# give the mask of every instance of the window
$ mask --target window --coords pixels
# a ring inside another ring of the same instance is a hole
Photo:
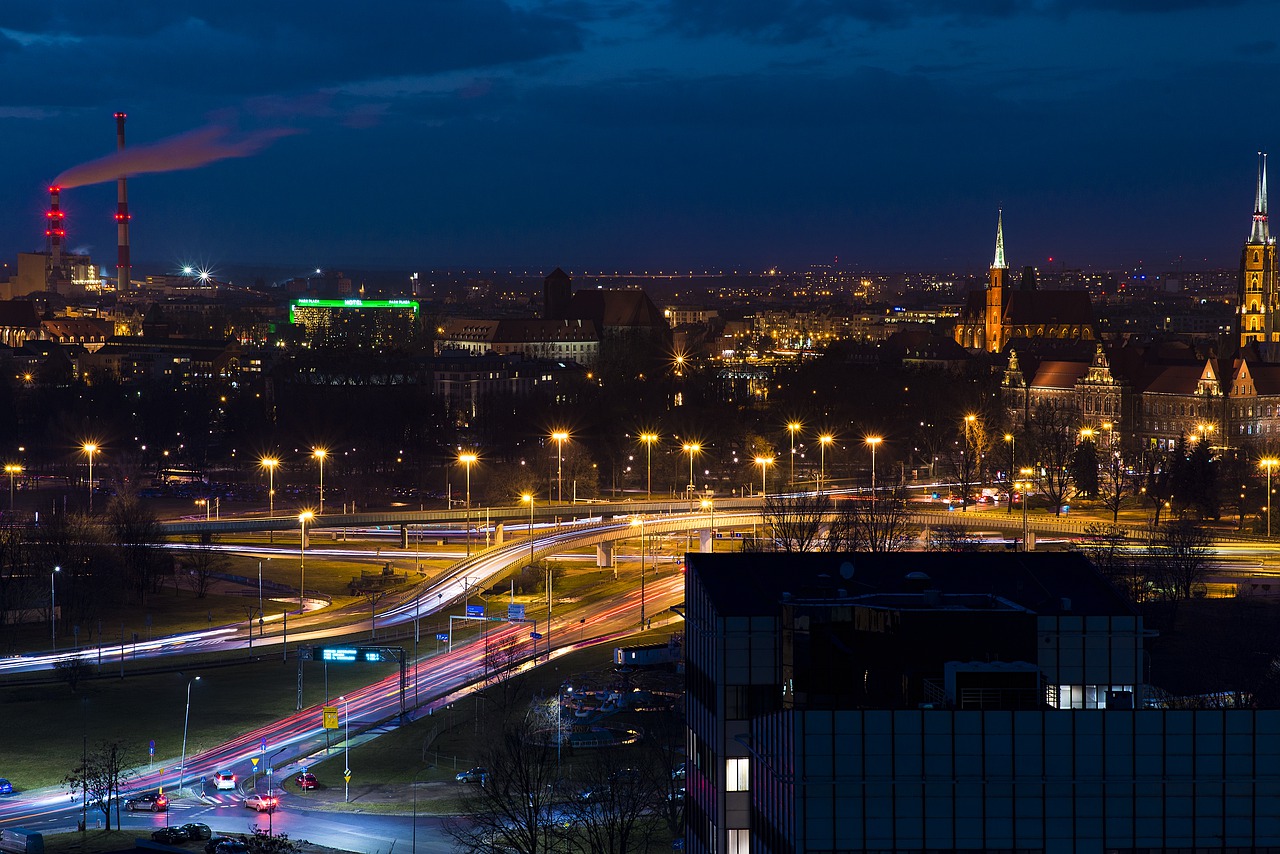
[[[736,757],[726,759],[726,791],[731,792],[742,792],[749,791],[749,757]]]
[[[749,829],[727,829],[727,850],[726,854],[749,854],[750,850],[749,837]]]

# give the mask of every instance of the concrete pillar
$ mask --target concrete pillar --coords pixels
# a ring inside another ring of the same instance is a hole
[[[605,542],[597,545],[597,566],[603,568],[614,567],[613,554],[613,542]]]
[[[713,538],[711,529],[699,529],[697,533],[699,540],[699,547],[701,552],[712,552]]]
[[[400,549],[407,549],[409,546],[409,540],[408,525],[403,523],[400,527]]]
[[[1025,551],[1031,552],[1035,550],[1036,536],[1034,531],[1028,531],[1025,544]]]
[[[494,524],[493,533],[494,538],[493,542],[495,546],[501,546],[504,542],[504,522],[499,521]]]

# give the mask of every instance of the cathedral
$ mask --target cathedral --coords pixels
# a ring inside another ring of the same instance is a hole
[[[1008,266],[1005,259],[1002,212],[998,213],[995,253],[986,288],[980,292],[971,293],[954,329],[954,340],[966,348],[994,353],[1004,352],[1016,339],[1033,339],[1063,341],[1092,341],[1096,339],[1092,307],[1088,294],[1082,291],[1045,291],[1037,289],[1033,268],[1026,268],[1016,288],[1008,280]]]
[[[1280,341],[1280,324],[1277,320],[1277,314],[1280,310],[1280,297],[1277,293],[1277,262],[1276,241],[1269,233],[1267,205],[1266,156],[1260,153],[1251,235],[1242,249],[1236,323],[1239,346],[1243,349],[1254,343],[1263,358],[1274,360],[1278,354],[1274,352],[1276,343]]]

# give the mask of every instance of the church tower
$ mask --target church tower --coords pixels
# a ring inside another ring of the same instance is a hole
[[[1240,275],[1237,311],[1237,327],[1239,344],[1242,348],[1251,342],[1259,342],[1265,359],[1270,345],[1280,341],[1280,325],[1277,315],[1280,310],[1280,297],[1277,293],[1277,257],[1275,240],[1269,233],[1267,206],[1266,155],[1260,152],[1251,235],[1243,248]]]
[[[985,349],[989,352],[1000,352],[1005,342],[1003,319],[1006,300],[1005,285],[1005,275],[1008,268],[1005,258],[1002,224],[1002,208],[998,213],[997,230],[994,260],[989,272],[989,279],[986,291],[984,334]]]

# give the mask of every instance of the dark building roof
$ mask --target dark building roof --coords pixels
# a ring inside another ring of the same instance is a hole
[[[861,553],[780,553],[688,554],[688,571],[696,574],[722,617],[776,614],[785,595],[796,599],[841,596],[853,597],[877,594],[918,594],[927,588],[948,596],[978,595],[1000,597],[1040,615],[1135,616],[1132,606],[1098,572],[1084,556],[1074,553],[1013,554],[986,552],[964,553],[907,552],[883,554]],[[923,572],[925,578],[910,575]]]
[[[39,329],[41,321],[34,303],[28,300],[5,300],[0,302],[0,327],[24,329]]]
[[[1089,293],[1082,291],[1010,291],[1006,289],[1006,301],[1003,314],[1006,323],[1019,326],[1043,324],[1048,325],[1093,325],[1094,319]]]
[[[572,294],[567,314],[571,318],[594,321],[600,329],[654,329],[667,330],[668,326],[661,312],[653,303],[644,291],[637,289],[593,289],[577,291]]]

